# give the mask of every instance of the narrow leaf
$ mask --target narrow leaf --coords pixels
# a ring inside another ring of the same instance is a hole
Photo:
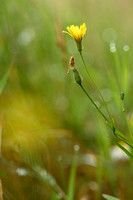
[[[125,139],[130,143],[128,139],[124,134],[119,131],[120,130],[115,129],[115,131],[117,134]]]
[[[67,200],[73,200],[74,196],[74,192],[75,182],[76,171],[77,159],[77,154],[75,154],[74,157],[71,169],[69,181],[68,189],[67,196]]]
[[[120,144],[116,141],[112,139],[111,139],[121,150],[125,152],[130,159],[133,159],[133,155],[126,149]]]
[[[121,199],[111,196],[112,195],[103,194],[102,196],[107,200],[119,200]]]
[[[8,79],[8,76],[11,69],[11,67],[10,65],[4,75],[0,81],[0,95],[1,95],[5,86]]]

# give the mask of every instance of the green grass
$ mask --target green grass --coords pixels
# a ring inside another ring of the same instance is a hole
[[[132,40],[133,30],[131,24],[133,3],[130,1],[111,1],[107,3],[105,0],[95,2],[93,1],[48,1],[7,0],[1,2],[0,11],[0,23],[1,25],[0,34],[0,128],[2,131],[2,140],[1,138],[2,152],[0,174],[2,181],[4,200],[16,199],[23,200],[34,200],[38,199],[52,200],[63,199],[67,200],[94,199],[99,200],[103,198],[103,194],[107,194],[120,199],[132,199],[133,193],[131,186],[133,177],[132,168],[132,149],[115,137],[112,131],[100,116],[97,111],[78,86],[74,81],[72,71],[68,76],[67,73],[69,60],[72,55],[75,57],[75,66],[82,78],[82,82],[84,87],[90,96],[109,120],[108,113],[102,100],[92,82],[88,77],[81,59],[76,47],[75,41],[70,37],[61,33],[71,24],[79,25],[85,22],[87,26],[87,32],[83,39],[83,54],[86,64],[88,70],[104,98],[115,126],[119,135],[122,134],[132,146],[133,130],[132,93],[132,80],[133,72],[132,67],[133,63],[132,59],[133,49]],[[80,147],[78,154],[78,159],[73,150],[77,143]],[[29,174],[18,174],[19,169],[25,169]],[[122,103],[120,97],[120,92],[125,92],[125,97]],[[121,158],[116,156],[123,152]],[[104,195],[108,200],[110,196]],[[116,153],[113,157],[114,148]],[[126,153],[129,158],[125,157]],[[123,113],[123,106],[125,110]]]

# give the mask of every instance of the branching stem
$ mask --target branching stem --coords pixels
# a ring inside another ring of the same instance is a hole
[[[114,124],[112,125],[107,118],[103,113],[98,107],[91,97],[90,96],[85,89],[82,84],[79,84],[81,88],[87,96],[94,106],[102,116],[105,120],[107,125],[111,128],[115,137],[116,137],[128,145],[132,148],[133,148],[133,146],[129,143],[128,139],[123,135],[125,134],[123,134],[118,130],[115,128]]]

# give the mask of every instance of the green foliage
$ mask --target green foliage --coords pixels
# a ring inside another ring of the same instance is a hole
[[[121,200],[117,198],[106,194],[101,195],[107,200]]]
[[[112,139],[112,140],[121,150],[125,152],[130,159],[133,159],[133,155],[125,148],[119,143],[116,141]]]
[[[133,177],[132,157],[133,131],[132,92],[133,61],[132,57],[133,53],[132,38],[133,34],[132,23],[133,14],[132,9],[133,5],[133,1],[108,1],[104,0],[98,1],[74,1],[66,0],[62,1],[34,0],[2,0],[0,8],[0,69],[1,73],[0,80],[0,131],[2,131],[2,156],[0,160],[0,176],[2,181],[4,200],[16,199],[23,200],[56,200],[61,199],[74,200],[75,196],[78,199],[101,199],[102,194],[110,193],[115,196],[120,193],[123,199],[132,199],[133,193],[131,186]],[[83,49],[83,56],[86,63],[86,68],[97,85],[105,101],[104,103],[93,82],[87,75],[84,66],[77,49],[75,41],[67,35],[64,36],[62,32],[68,26],[72,24],[79,25],[84,22],[87,24],[87,31],[82,41]],[[73,80],[72,73],[66,75],[69,57],[73,55],[75,59],[75,66],[82,78],[82,83],[89,96],[93,99],[93,106],[87,98],[77,84],[73,84]],[[73,147],[76,143],[80,144],[80,149],[77,156],[73,151]],[[94,107],[96,105],[106,118],[102,119],[100,115]],[[120,97],[120,92],[124,92],[125,96],[122,103]],[[128,157],[121,156],[122,150]],[[110,196],[104,195],[106,199]],[[12,70],[9,64],[12,63]],[[78,171],[76,169],[78,163]]]

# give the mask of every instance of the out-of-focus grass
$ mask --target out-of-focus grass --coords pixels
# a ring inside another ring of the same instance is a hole
[[[133,30],[132,25],[132,1],[114,1],[106,2],[105,0],[99,1],[59,1],[53,0],[49,1],[3,0],[0,7],[0,22],[1,26],[0,33],[0,81],[11,64],[12,66],[7,84],[0,98],[2,125],[2,154],[0,174],[2,178],[4,200],[9,199],[47,199],[60,199],[65,197],[69,190],[69,197],[71,189],[69,184],[74,176],[69,179],[73,165],[74,146],[75,144],[80,146],[75,185],[71,182],[75,189],[74,199],[102,199],[102,193],[109,194],[125,199],[131,199],[133,195],[132,190],[130,186],[132,182],[132,162],[122,154],[120,158],[120,150],[114,148],[109,137],[112,137],[112,133],[106,126],[93,107],[77,85],[73,83],[73,78],[71,74],[67,76],[67,64],[70,56],[74,54],[75,58],[76,66],[82,75],[84,84],[89,93],[95,100],[105,114],[106,112],[101,100],[87,76],[76,48],[75,41],[71,38],[62,34],[67,25],[86,23],[88,29],[83,41],[83,53],[88,64],[88,69],[99,86],[111,113],[117,127],[130,138],[127,122],[129,125],[132,133],[133,125],[132,120],[133,116],[132,111],[132,77],[133,73],[132,68],[132,56],[133,52],[132,41]],[[121,101],[119,96],[121,91],[125,92],[124,107],[125,105],[125,113],[123,115]]]

